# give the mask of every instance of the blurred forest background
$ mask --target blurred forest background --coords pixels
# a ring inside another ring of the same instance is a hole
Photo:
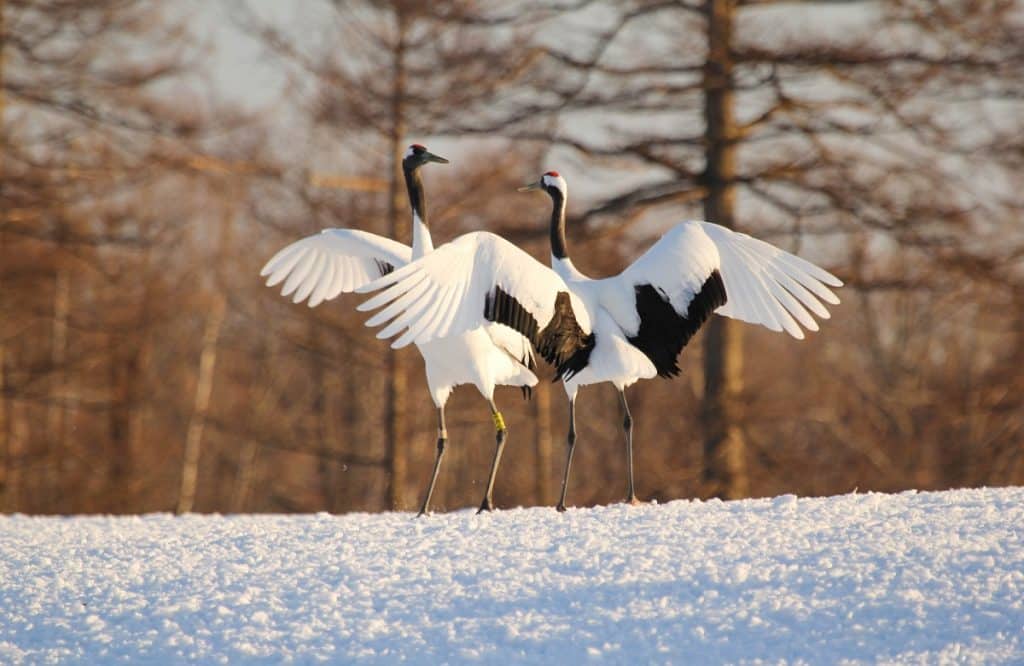
[[[309,310],[264,287],[257,272],[276,249],[327,226],[354,227],[409,240],[409,212],[396,160],[414,140],[453,161],[423,170],[436,244],[473,229],[497,230],[546,262],[548,201],[514,189],[556,168],[571,184],[569,242],[581,269],[597,277],[619,271],[675,221],[700,217],[741,229],[823,265],[846,281],[832,319],[805,341],[717,318],[683,351],[681,378],[641,382],[632,389],[638,492],[643,499],[823,494],[1024,483],[1024,3],[1017,0],[649,0],[196,2],[157,0],[2,0],[0,204],[0,511],[42,513],[181,511],[371,511],[415,508],[428,478],[435,447],[435,418],[416,351],[392,352],[365,327],[351,295]],[[567,406],[562,387],[544,381],[530,403],[512,388],[497,392],[511,433],[494,495],[500,507],[554,503],[563,464]],[[624,498],[624,449],[614,389],[605,384],[580,391],[580,439],[568,500],[577,506]],[[434,503],[439,510],[478,505],[494,447],[489,411],[474,390],[463,388],[449,401],[450,446]],[[232,70],[222,65],[243,42],[259,66]]]

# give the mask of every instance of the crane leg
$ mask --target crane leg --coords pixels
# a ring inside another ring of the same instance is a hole
[[[569,428],[567,440],[567,459],[562,484],[560,498],[556,508],[560,512],[564,512],[566,509],[565,501],[569,476],[576,440],[575,417],[574,399],[570,399],[569,404]]]
[[[632,432],[633,420],[629,409],[624,390],[619,390],[620,402],[624,411],[623,427],[626,440],[627,470],[627,479],[628,483],[627,490],[627,503],[634,505],[639,504],[634,488],[633,459]]]
[[[508,432],[501,414],[492,400],[490,404],[493,419],[496,431],[496,446],[494,458],[491,467],[487,484],[485,495],[477,514],[482,513],[484,511],[492,511],[494,507],[492,496],[498,467],[506,441]]]
[[[435,486],[438,476],[447,440],[447,433],[443,406],[438,409],[439,426],[438,430],[437,451],[432,474],[425,498],[417,517],[425,515],[428,511],[429,505]]]

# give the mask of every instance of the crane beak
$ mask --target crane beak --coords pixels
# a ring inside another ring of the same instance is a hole
[[[541,189],[542,185],[541,181],[536,181],[538,182],[531,183],[522,187],[518,187],[517,191],[522,192],[526,192]]]
[[[424,158],[429,162],[434,162],[442,164],[448,164],[449,160],[447,159],[429,152],[424,154]]]

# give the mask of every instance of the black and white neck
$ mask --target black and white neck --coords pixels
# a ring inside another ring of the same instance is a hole
[[[544,174],[540,182],[542,187],[552,200],[552,208],[550,224],[551,265],[563,278],[578,275],[576,270],[568,254],[566,238],[567,183],[557,172],[551,171]]]
[[[551,251],[553,259],[558,260],[568,259],[565,230],[565,217],[566,205],[565,194],[558,188],[550,186],[546,189],[552,200],[552,209],[550,225],[550,235]]]
[[[420,167],[430,162],[445,164],[449,163],[447,159],[431,153],[423,146],[419,144],[411,144],[402,158],[402,166],[412,213],[413,232],[412,257],[416,259],[433,250],[433,246],[428,225],[424,187],[418,172]]]
[[[411,160],[407,156],[403,161],[403,169],[412,215],[412,247],[413,257],[417,258],[434,249],[429,230],[424,187],[418,170],[423,163]]]

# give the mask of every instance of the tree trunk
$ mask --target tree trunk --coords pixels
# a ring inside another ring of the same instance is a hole
[[[252,488],[257,477],[260,448],[260,442],[254,437],[247,435],[239,450],[237,471],[231,499],[231,509],[235,514],[252,510]],[[275,408],[274,403],[275,388],[269,374],[264,375],[260,373],[260,381],[253,381],[249,391],[249,401],[252,406],[252,424],[257,429],[262,429],[267,421],[267,413]],[[280,337],[272,336],[266,344],[259,346],[258,357],[263,359],[273,367],[278,358]],[[259,387],[258,394],[255,387]]]
[[[65,415],[66,362],[70,292],[70,277],[66,269],[58,268],[54,276],[53,318],[51,332],[51,349],[50,360],[52,365],[49,384],[46,424],[46,454],[44,462],[45,472],[43,487],[47,497],[45,505],[48,511],[61,512],[59,504],[62,499],[68,500],[61,491],[64,461],[66,460],[64,419]]]
[[[8,393],[6,384],[5,363],[5,348],[0,344],[0,455],[4,455],[0,469],[0,499],[4,500],[0,509],[7,511],[13,510],[10,491],[13,478],[12,449]],[[4,49],[0,43],[0,143],[6,143],[6,134],[3,122],[5,105],[4,70]],[[4,19],[5,1],[0,0],[0,41],[6,41],[6,23]],[[2,220],[0,220],[0,256],[4,255],[5,241]],[[0,182],[3,182],[5,164],[0,156]],[[6,333],[0,328],[0,337]],[[4,291],[0,281],[0,294]]]
[[[405,419],[407,387],[407,364],[404,352],[387,351],[389,384],[388,382],[386,421],[386,456],[388,463],[389,473],[387,509],[400,510],[406,507],[405,486],[408,463],[408,445]],[[393,62],[393,91],[392,95],[390,149],[392,164],[389,192],[389,232],[391,237],[401,242],[411,242],[409,235],[405,233],[406,225],[402,222],[404,177],[401,165],[405,135],[405,56],[406,20],[401,11],[396,8],[395,15],[397,38]]]
[[[739,399],[742,388],[742,338],[737,322],[714,316],[706,327],[704,356],[705,388],[702,409],[704,433],[704,462],[703,479],[707,495],[728,498],[745,497],[749,492],[745,461],[745,442],[738,422],[741,418]],[[733,100],[733,65],[730,51],[736,0],[707,0],[705,7],[707,21],[708,55],[704,73],[706,135],[706,157],[704,213],[706,220],[734,229],[735,127]]]
[[[130,487],[137,487],[142,484],[147,473],[152,474],[155,470],[143,466],[151,452],[145,427],[150,403],[148,397],[149,380],[147,374],[151,364],[153,339],[148,304],[141,329],[141,338],[134,352],[131,370],[132,375],[128,390],[127,401],[129,413],[127,426],[128,432],[126,460],[115,471],[119,470],[123,475],[122,479],[115,482]],[[133,500],[132,506],[123,501],[118,511],[130,511],[138,500]]]
[[[7,404],[5,411],[7,419],[7,453],[6,457],[7,475],[3,510],[7,513],[24,510],[21,501],[21,489],[22,473],[25,463],[25,456],[26,444],[29,440],[30,434],[29,422],[26,413],[27,408],[23,401],[17,401],[12,398],[6,400]],[[9,374],[9,368],[14,366],[11,362],[4,374]]]
[[[541,379],[533,390],[533,397],[535,413],[536,439],[536,503],[541,506],[549,506],[555,504],[555,490],[552,472],[552,424],[550,406],[550,383]]]
[[[0,466],[0,498],[6,498],[9,480],[10,460],[10,441],[7,410],[8,401],[5,380],[4,366],[5,360],[4,347],[0,344],[0,453],[3,457]],[[6,41],[5,32],[6,24],[4,18],[5,1],[0,0],[0,144],[6,144],[6,139],[3,122],[4,114],[4,50],[1,44]],[[4,256],[4,244],[3,224],[4,220],[0,220],[0,256]],[[3,158],[0,156],[0,182],[3,182],[4,170]],[[3,293],[2,276],[0,272],[0,293]],[[0,327],[0,337],[6,332]],[[2,508],[7,508],[5,503]]]
[[[116,348],[110,352],[112,361],[117,360],[112,385],[113,396],[110,422],[111,434],[111,485],[115,498],[113,503],[115,512],[129,512],[138,502],[135,496],[147,472],[151,474],[158,471],[140,461],[148,460],[151,447],[147,442],[143,432],[148,404],[148,389],[147,373],[152,355],[154,304],[158,299],[154,296],[154,286],[150,278],[153,248],[145,248],[136,269],[139,276],[146,276],[136,322],[136,333],[129,340],[121,354]]]
[[[362,448],[363,443],[367,441],[368,425],[374,421],[366,417],[377,398],[370,398],[366,389],[366,381],[364,373],[358,370],[358,359],[351,341],[347,340],[341,345],[340,356],[340,366],[346,370],[340,375],[342,403],[340,418],[339,437],[343,443],[341,447],[342,451],[363,454],[371,453]],[[339,497],[339,505],[333,509],[337,511],[344,507],[371,508],[377,501],[374,484],[347,477],[348,467],[343,465],[340,476],[346,479],[345,490]],[[387,460],[381,458],[381,467],[386,472]],[[349,332],[345,329],[343,336],[348,336]]]
[[[226,309],[225,301],[222,297],[216,299],[207,318],[202,345],[193,411],[187,433],[183,463],[181,487],[176,511],[180,514],[192,511],[196,493],[199,460],[201,449],[201,441],[212,392],[213,379],[217,350],[217,344]]]
[[[235,513],[242,513],[246,511],[249,504],[249,499],[255,475],[258,450],[258,442],[253,439],[247,439],[242,445],[239,454],[237,474],[231,501],[231,510]]]
[[[0,498],[6,498],[8,485],[10,480],[10,469],[11,465],[8,408],[8,402],[5,371],[5,347],[0,344],[0,457],[0,494]],[[5,501],[0,510],[8,508]]]
[[[338,491],[338,481],[336,457],[336,438],[333,433],[330,405],[328,398],[329,380],[322,358],[314,353],[311,357],[311,371],[314,394],[312,407],[315,421],[315,430],[317,441],[317,471],[321,491],[323,511],[333,511],[337,503]],[[320,327],[317,321],[311,317],[310,322],[311,332],[310,337],[312,349],[324,349],[325,345],[320,334]]]
[[[139,342],[127,341],[119,334],[110,336],[110,405],[108,414],[109,442],[109,483],[113,493],[108,503],[109,509],[117,512],[128,511],[134,502],[130,488],[134,478],[137,434],[132,429],[138,426],[136,416],[138,385],[141,380],[143,347],[148,324],[143,320],[138,330],[143,339]]]

